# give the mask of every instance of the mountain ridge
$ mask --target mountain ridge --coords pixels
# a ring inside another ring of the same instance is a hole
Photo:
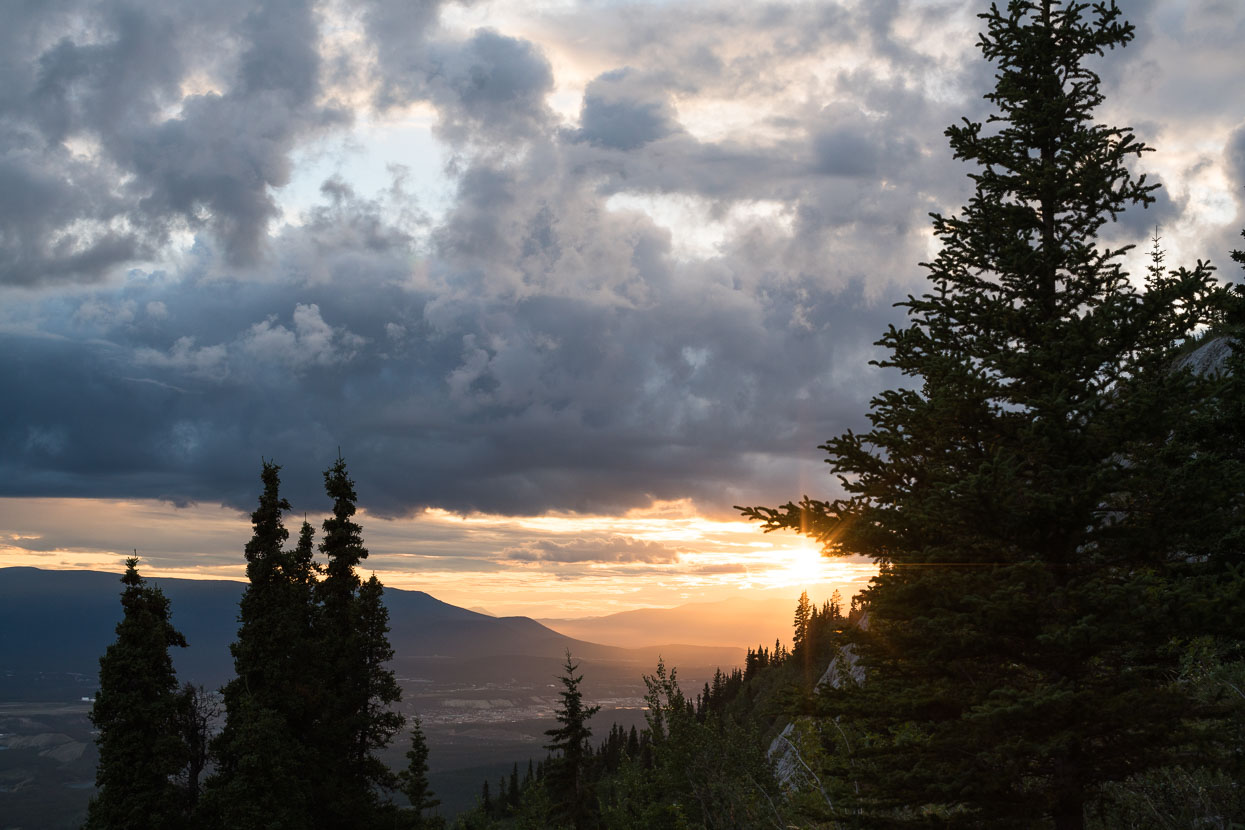
[[[743,649],[715,648],[669,644],[632,649],[586,641],[560,633],[526,616],[494,617],[447,603],[425,592],[386,587],[385,602],[390,614],[390,639],[398,661],[428,658],[453,658],[471,660],[493,657],[548,659],[562,658],[568,649],[577,660],[652,667],[660,656],[670,664],[728,667],[742,663]],[[9,633],[0,640],[0,670],[94,675],[98,668],[98,659],[115,637],[115,624],[121,619],[120,574],[85,570],[52,570],[23,566],[0,568],[0,630]],[[247,583],[240,581],[150,577],[170,599],[173,624],[186,636],[190,648],[173,650],[180,677],[212,687],[232,677],[233,663],[229,648],[237,632],[237,603]]]

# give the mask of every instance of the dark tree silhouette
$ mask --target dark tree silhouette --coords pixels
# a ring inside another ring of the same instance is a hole
[[[169,603],[157,586],[149,586],[137,571],[138,558],[127,558],[121,599],[124,615],[116,628],[117,638],[100,660],[100,685],[90,716],[98,732],[99,761],[96,774],[97,791],[89,807],[86,828],[163,828],[184,823],[189,805],[176,779],[185,766],[187,754],[176,727],[179,708],[178,687],[169,647],[186,647],[185,638],[171,625]]]
[[[428,747],[422,728],[422,720],[417,716],[411,721],[410,736],[410,748],[406,754],[407,766],[399,775],[399,783],[401,791],[410,801],[412,818],[408,826],[417,830],[430,827],[440,826],[444,823],[438,818],[429,818],[426,813],[440,805],[440,800],[434,797],[428,779]]]
[[[324,773],[316,788],[317,814],[331,826],[356,826],[380,810],[379,790],[395,785],[394,776],[377,756],[402,726],[402,716],[388,709],[401,695],[392,671],[385,664],[394,656],[388,641],[388,614],[383,604],[383,587],[374,576],[364,585],[355,569],[367,556],[360,525],[354,521],[357,496],[343,459],[339,458],[324,475],[326,492],[333,501],[333,514],[324,521],[320,549],[325,558],[325,578],[318,583],[316,594],[320,602],[317,640],[319,649],[317,678],[323,697],[316,735],[319,762]]]
[[[189,808],[193,811],[198,803],[201,779],[211,757],[210,740],[214,723],[222,712],[220,696],[204,688],[188,682],[182,685],[178,695],[178,703],[175,721],[177,733],[185,749],[185,763],[182,775],[182,785]]]
[[[583,679],[568,649],[560,681],[563,687],[555,717],[561,726],[544,732],[551,739],[545,748],[554,754],[549,760],[545,778],[550,794],[555,818],[565,821],[578,830],[587,826],[593,813],[586,767],[591,748],[589,742],[592,732],[587,721],[601,709],[599,705],[585,706],[579,685]]]
[[[868,432],[843,434],[823,445],[847,497],[743,511],[772,529],[786,528],[813,535],[832,553],[868,553],[881,568],[866,594],[869,630],[858,637],[868,682],[828,695],[827,708],[853,717],[868,741],[857,762],[870,764],[861,797],[843,806],[890,823],[941,821],[949,826],[1029,827],[1045,820],[1061,830],[1084,827],[1086,799],[1098,786],[1162,762],[1179,737],[1189,700],[1174,683],[1177,653],[1168,646],[1190,601],[1181,589],[1201,566],[1196,525],[1219,482],[1188,470],[1198,447],[1182,426],[1212,392],[1211,383],[1179,363],[1179,349],[1222,316],[1223,295],[1205,266],[1150,274],[1143,291],[1119,267],[1125,249],[1103,248],[1096,237],[1125,208],[1152,203],[1154,187],[1130,168],[1144,149],[1129,130],[1093,123],[1102,97],[1092,61],[1134,37],[1114,3],[1014,0],[983,14],[982,52],[997,68],[989,126],[966,121],[947,130],[954,156],[974,164],[975,194],[958,216],[933,218],[941,251],[928,265],[929,292],[905,301],[910,325],[889,330],[879,342],[891,354],[880,362],[915,382],[873,399]]]
[[[218,767],[206,784],[201,812],[208,823],[237,828],[312,827],[311,793],[315,768],[304,744],[316,701],[308,696],[307,675],[313,650],[311,626],[315,610],[309,602],[312,576],[304,553],[289,553],[282,548],[289,535],[281,518],[291,505],[279,495],[279,466],[264,461],[261,477],[263,488],[256,511],[252,515],[253,534],[245,549],[249,584],[240,602],[238,635],[232,646],[236,676],[221,690],[226,710],[225,727],[213,743]]]

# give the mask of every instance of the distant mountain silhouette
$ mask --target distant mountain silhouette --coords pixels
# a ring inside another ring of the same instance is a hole
[[[696,648],[668,645],[639,649],[627,649],[579,640],[557,632],[527,617],[493,617],[445,603],[424,592],[385,588],[385,600],[390,613],[391,641],[399,664],[412,660],[426,665],[431,657],[488,664],[483,658],[504,658],[507,666],[531,657],[534,664],[560,659],[568,648],[577,659],[596,662],[625,663],[650,671],[660,654],[669,664],[728,667],[742,663],[743,651],[737,648]],[[98,659],[115,637],[115,626],[120,618],[120,574],[14,567],[0,569],[0,671],[78,673],[93,676],[98,670]],[[236,581],[151,578],[171,601],[173,624],[186,636],[190,648],[173,650],[179,677],[214,688],[232,676],[233,665],[229,647],[237,631],[237,604],[246,583]]]

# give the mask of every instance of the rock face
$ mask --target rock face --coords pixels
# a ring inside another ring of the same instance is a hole
[[[1197,375],[1216,374],[1222,371],[1236,344],[1235,339],[1227,336],[1218,336],[1209,339],[1191,352],[1178,360],[1175,365],[1177,369],[1190,367]]]
[[[767,751],[767,755],[774,764],[774,774],[785,791],[798,788],[806,774],[800,767],[797,757],[798,751],[795,746],[795,739],[803,736],[796,734],[798,723],[803,733],[808,718],[800,718],[788,724],[778,736],[773,739]]]
[[[786,726],[780,734],[773,739],[767,751],[768,758],[774,763],[775,774],[782,787],[789,792],[815,787],[825,793],[805,759],[806,754],[821,752],[820,732],[825,725],[817,719],[805,716],[797,718]],[[853,645],[849,644],[841,648],[830,661],[815,687],[818,692],[825,686],[832,689],[841,688],[849,681],[857,686],[865,682],[865,672]],[[854,625],[862,630],[869,630],[869,619],[867,611],[857,619]]]
[[[856,685],[864,684],[865,676],[864,668],[860,664],[853,644],[849,644],[843,647],[839,652],[830,662],[817,684],[818,691],[824,685],[834,689],[842,688],[845,682],[850,679]]]

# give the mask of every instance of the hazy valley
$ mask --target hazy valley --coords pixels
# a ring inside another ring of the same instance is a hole
[[[791,603],[764,601],[741,603],[740,613],[731,614],[729,603],[706,603],[575,620],[536,621],[522,617],[495,617],[443,603],[428,594],[389,588],[385,593],[395,651],[394,669],[403,693],[401,712],[421,716],[430,747],[430,780],[449,815],[474,804],[482,781],[543,758],[559,687],[557,676],[568,648],[582,664],[585,697],[603,708],[593,721],[594,732],[603,736],[613,724],[643,726],[643,674],[652,672],[659,657],[676,667],[687,689],[698,689],[716,670],[742,665],[747,634],[765,630],[768,637],[788,636]],[[0,568],[0,665],[0,827],[78,827],[93,785],[97,755],[88,718],[100,655],[115,638],[114,628],[121,615],[118,575],[95,572]],[[209,580],[152,579],[172,601],[173,623],[186,635],[190,647],[173,652],[180,678],[214,689],[233,671],[229,647],[236,634],[237,603],[245,583]],[[397,740],[385,755],[391,766],[400,767],[406,747]],[[662,643],[663,636],[686,642]],[[741,638],[731,647],[731,631]]]

